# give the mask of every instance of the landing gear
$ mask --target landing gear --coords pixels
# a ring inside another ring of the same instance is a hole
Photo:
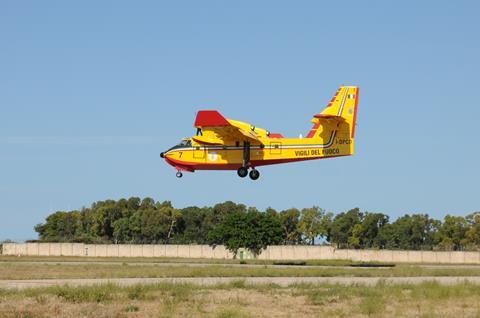
[[[259,171],[254,168],[253,167],[249,174],[248,169],[248,168],[250,164],[250,142],[244,142],[243,149],[243,158],[242,165],[237,171],[238,176],[242,178],[246,177],[248,174],[252,180],[256,180],[258,179],[260,175]]]
[[[237,171],[238,176],[242,178],[244,178],[248,175],[253,180],[257,180],[260,176],[260,172],[257,170],[253,168],[252,169],[249,173],[248,170],[248,168],[244,167],[240,167]]]
[[[243,153],[243,158],[242,167],[248,167],[248,165],[250,161],[250,142],[244,142]]]
[[[253,168],[250,172],[249,175],[249,177],[253,180],[257,180],[260,176],[260,172],[257,170]]]
[[[238,176],[242,178],[246,177],[248,174],[248,169],[245,167],[240,167],[237,171]]]
[[[250,160],[250,143],[248,142],[244,142],[243,149],[243,154],[242,167],[240,167],[237,171],[238,176],[242,178],[246,177],[248,174],[248,167]]]
[[[181,178],[183,175],[181,171],[177,171],[176,176],[177,178]]]

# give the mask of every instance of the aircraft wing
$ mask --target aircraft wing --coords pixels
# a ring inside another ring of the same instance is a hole
[[[260,139],[257,136],[254,131],[245,129],[245,128],[238,125],[233,121],[231,122],[220,114],[218,111],[212,110],[200,110],[197,114],[194,124],[195,127],[202,129],[202,135],[192,137],[197,143],[212,145],[223,145],[225,140],[234,139],[239,141],[243,141],[261,143]]]

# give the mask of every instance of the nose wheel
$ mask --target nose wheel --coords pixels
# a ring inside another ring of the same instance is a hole
[[[177,171],[176,176],[177,178],[181,178],[183,175],[181,171]]]

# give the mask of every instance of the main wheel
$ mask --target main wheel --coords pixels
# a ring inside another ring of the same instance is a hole
[[[181,171],[179,171],[176,173],[176,177],[178,178],[181,178],[183,175]]]
[[[237,171],[238,176],[242,178],[246,177],[248,174],[248,169],[245,167],[240,167]]]
[[[260,172],[258,170],[254,169],[252,169],[249,174],[249,177],[253,180],[257,180],[260,176]]]

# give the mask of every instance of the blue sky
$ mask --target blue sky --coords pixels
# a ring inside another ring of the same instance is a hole
[[[428,1],[353,1],[349,2],[317,1],[178,1],[172,2],[150,1],[1,1],[0,11],[0,239],[24,239],[37,237],[32,227],[53,211],[82,208],[97,200],[135,196],[150,196],[157,200],[171,200],[175,206],[204,205],[230,200],[262,208],[270,206],[279,209],[317,205],[335,213],[357,206],[363,210],[385,212],[393,218],[406,213],[427,213],[440,219],[448,213],[462,215],[479,210],[479,98],[480,50],[478,14],[480,7],[476,2]],[[159,159],[159,153],[194,132],[193,123],[195,112],[200,109],[218,109],[227,117],[245,121],[288,136],[296,136],[309,130],[311,116],[321,110],[341,84],[360,85],[360,96],[355,156],[351,157],[267,167],[262,167],[259,182],[238,178],[235,172],[195,172],[177,180],[174,169]]]

